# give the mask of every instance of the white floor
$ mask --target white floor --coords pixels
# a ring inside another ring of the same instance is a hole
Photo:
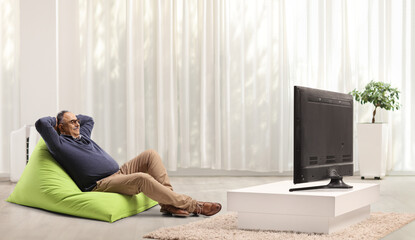
[[[111,223],[66,216],[32,208],[21,206],[4,201],[13,190],[15,184],[3,180],[0,184],[0,229],[0,239],[5,240],[32,239],[74,239],[78,240],[87,239],[141,239],[144,234],[162,227],[178,225],[203,219],[204,217],[198,217],[178,218],[162,216],[159,212],[159,205],[140,214]],[[203,201],[217,201],[223,204],[223,209],[220,214],[224,214],[227,210],[226,197],[227,190],[292,179],[289,177],[170,177],[175,191],[186,194]],[[372,211],[415,213],[415,176],[389,176],[382,180],[364,180],[363,182],[377,182],[381,184],[381,196],[378,202],[372,205]],[[410,240],[415,239],[415,221],[403,228],[383,238],[389,240],[395,239]],[[345,179],[345,183],[361,182],[360,177],[349,177]]]

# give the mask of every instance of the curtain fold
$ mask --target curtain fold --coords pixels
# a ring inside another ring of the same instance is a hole
[[[2,0],[0,3],[0,77],[0,137],[0,176],[4,174],[6,176],[10,170],[10,134],[12,131],[20,128],[20,113],[19,111],[20,97],[18,71],[19,51],[19,6],[18,1],[6,0]]]
[[[83,100],[86,104],[85,111],[95,117],[96,125],[94,136],[101,145],[121,163],[148,148],[154,148],[160,153],[168,169],[193,168],[287,172],[292,170],[293,148],[293,85],[299,85],[347,93],[356,88],[361,89],[371,80],[388,82],[402,91],[402,109],[396,112],[380,112],[379,119],[390,123],[390,143],[388,169],[392,171],[415,171],[413,143],[415,130],[410,126],[415,117],[413,112],[415,87],[413,83],[415,59],[414,5],[410,0],[350,1],[260,0],[256,1],[226,0],[201,0],[197,1],[175,0],[105,1],[80,1],[80,34],[83,63],[82,70],[84,82]],[[355,121],[370,121],[371,107],[355,104]]]

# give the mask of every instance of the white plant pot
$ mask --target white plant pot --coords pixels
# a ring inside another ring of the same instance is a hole
[[[362,179],[367,178],[371,178],[380,179],[386,175],[386,166],[388,143],[388,123],[359,123],[357,127],[358,153],[358,158],[360,174]]]

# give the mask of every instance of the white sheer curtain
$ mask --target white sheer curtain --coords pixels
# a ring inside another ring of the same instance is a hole
[[[5,176],[9,173],[10,161],[9,162],[10,136],[11,131],[19,128],[19,103],[19,86],[17,73],[18,67],[18,47],[19,41],[18,20],[19,16],[18,7],[18,1],[8,0],[1,0],[0,3],[0,65],[0,176],[5,172]]]
[[[402,111],[382,114],[383,120],[391,123],[390,135],[392,139],[389,169],[397,171],[415,171],[414,156],[414,131],[411,125],[415,118],[413,110],[415,87],[411,82],[414,77],[415,51],[414,25],[415,7],[411,1],[347,1],[265,0],[253,1],[231,0],[168,1],[164,0],[116,1],[97,0],[93,1],[80,1],[80,34],[83,64],[82,76],[85,81],[82,95],[86,113],[94,115],[96,122],[94,138],[121,163],[147,148],[154,148],[160,153],[169,171],[181,168],[204,168],[228,170],[273,171],[283,172],[292,170],[292,94],[294,84],[343,92],[348,92],[355,88],[361,88],[371,80],[390,82],[402,90]],[[369,107],[356,106],[356,121],[366,121]]]

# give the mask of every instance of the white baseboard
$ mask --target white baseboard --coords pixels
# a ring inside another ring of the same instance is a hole
[[[232,177],[236,177],[241,176],[248,177],[252,176],[253,177],[257,176],[268,177],[287,177],[292,176],[292,172],[255,172],[251,171],[229,170],[220,170],[208,169],[192,168],[188,168],[186,169],[179,169],[175,171],[168,171],[168,175],[171,176],[178,176],[176,177],[185,176],[193,177],[202,176],[216,176],[220,177],[221,176],[225,177],[227,176]]]
[[[0,172],[0,181],[9,181],[10,179],[10,174],[7,172]]]
[[[251,171],[225,170],[201,169],[179,169],[176,171],[168,171],[168,175],[171,176],[182,177],[180,176],[189,177],[204,176],[202,177],[210,176],[227,177],[225,176],[234,177],[242,176],[247,177],[256,177],[254,176],[263,177],[292,177],[292,172],[255,172]],[[415,176],[415,171],[392,171],[387,174],[387,176]],[[0,181],[10,181],[10,174],[6,172],[0,172]],[[359,171],[354,172],[354,176],[359,176]]]
[[[216,170],[210,169],[190,168],[187,169],[179,169],[175,171],[168,171],[169,176],[173,176],[180,177],[182,176],[187,177],[191,177],[204,176],[202,177],[210,176],[227,177],[225,176],[234,177],[242,176],[245,177],[256,177],[254,176],[263,177],[292,177],[292,171],[278,172],[255,172],[251,171],[229,170]],[[392,171],[387,173],[387,176],[415,176],[415,171]],[[355,171],[353,175],[356,176],[360,176],[360,171]]]
[[[385,175],[390,176],[415,176],[415,171],[392,171],[390,172],[389,172]]]

